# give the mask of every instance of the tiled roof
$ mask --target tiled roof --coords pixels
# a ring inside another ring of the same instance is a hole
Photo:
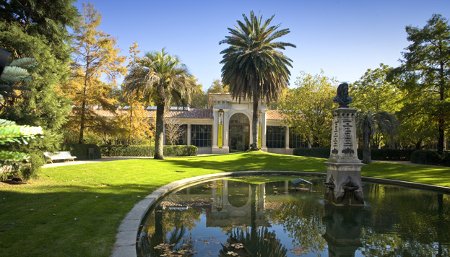
[[[277,110],[267,110],[266,113],[266,118],[272,120],[283,120],[283,114]]]
[[[209,119],[213,119],[212,109],[188,109],[190,110],[186,110],[182,111],[181,110],[173,111],[166,111],[165,113],[165,117],[176,118],[186,118]],[[149,117],[154,118],[156,117],[156,111],[149,111]]]
[[[175,118],[188,119],[213,119],[212,109],[191,109],[187,110],[170,110],[165,112],[165,117]],[[283,120],[283,115],[279,111],[275,110],[266,110],[266,118],[270,120]],[[95,110],[96,114],[106,117],[112,117],[113,113],[109,111],[105,110]],[[156,118],[156,110],[148,110],[148,118]],[[126,112],[123,110],[117,110],[116,113]]]

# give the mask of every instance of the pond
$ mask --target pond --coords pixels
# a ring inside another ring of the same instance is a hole
[[[382,184],[364,183],[365,207],[336,207],[323,200],[325,191],[324,177],[302,176],[251,176],[220,179],[206,182],[181,189],[166,196],[152,207],[144,220],[139,233],[137,250],[140,257],[171,256],[212,256],[216,257],[243,256],[279,257],[288,256],[446,256],[450,256],[450,195],[435,192]]]

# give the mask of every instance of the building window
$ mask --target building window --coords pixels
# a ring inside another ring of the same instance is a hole
[[[303,136],[300,135],[294,132],[294,128],[290,128],[289,131],[289,148],[302,148],[307,147],[307,144],[303,137]]]
[[[266,139],[266,144],[268,148],[285,148],[285,133],[286,128],[282,126],[267,126]]]
[[[212,136],[211,134],[212,130],[212,126],[210,125],[191,125],[191,144],[196,146],[199,147],[211,147]]]

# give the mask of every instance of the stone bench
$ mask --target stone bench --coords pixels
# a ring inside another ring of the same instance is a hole
[[[62,161],[69,160],[74,161],[77,157],[71,155],[70,151],[60,151],[56,152],[44,152],[44,155],[48,162],[53,163],[53,161],[57,161],[64,160]]]

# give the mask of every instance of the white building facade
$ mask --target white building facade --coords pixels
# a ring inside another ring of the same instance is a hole
[[[212,108],[208,109],[172,109],[166,113],[165,119],[173,119],[180,124],[183,131],[180,138],[177,143],[183,145],[197,145],[199,154],[213,153],[214,154],[223,154],[233,152],[246,151],[253,142],[252,137],[252,121],[253,109],[251,101],[243,100],[239,101],[233,100],[230,94],[209,94],[209,101]],[[283,119],[281,114],[275,110],[268,110],[265,104],[261,103],[259,106],[260,117],[258,126],[258,147],[264,151],[279,153],[292,154],[293,148],[297,147],[304,146],[303,142],[283,123]],[[154,110],[149,112],[152,119],[156,113]]]

